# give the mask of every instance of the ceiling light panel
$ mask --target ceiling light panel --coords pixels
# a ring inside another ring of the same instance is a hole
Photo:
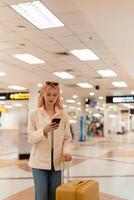
[[[94,96],[96,94],[92,92],[88,93],[91,95],[89,96]]]
[[[32,1],[34,2],[30,2],[22,3],[14,5],[10,5],[12,9],[13,9],[29,21],[38,28],[41,29],[49,28],[58,27],[64,26],[64,24],[51,12],[39,1]]]
[[[127,84],[123,81],[119,81],[117,82],[112,82],[113,86],[118,87],[127,87]]]
[[[4,72],[0,72],[0,76],[5,76],[5,73]]]
[[[53,74],[63,79],[73,79],[74,77],[74,76],[66,72],[54,72]]]
[[[82,61],[94,60],[98,60],[100,58],[96,56],[91,50],[87,49],[80,49],[78,50],[71,50],[70,52]]]
[[[131,91],[131,94],[134,95],[134,91]]]
[[[10,85],[12,86],[8,86],[8,88],[15,90],[22,91],[27,89],[25,88],[20,86],[14,85]]]
[[[108,69],[104,70],[99,70],[97,71],[101,76],[106,77],[114,77],[118,75],[112,70]]]
[[[69,99],[65,101],[68,103],[76,103],[76,101],[72,99]]]
[[[16,54],[12,56],[14,57],[29,64],[39,64],[46,63],[44,61],[30,54]]]
[[[82,82],[84,83],[80,83],[76,84],[80,87],[85,88],[93,88],[91,87],[93,86],[88,83]]]

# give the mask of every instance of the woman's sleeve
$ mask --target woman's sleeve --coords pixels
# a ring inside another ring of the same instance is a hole
[[[64,127],[64,137],[63,150],[63,154],[70,154],[71,153],[72,141],[72,137],[70,129],[69,119],[67,113],[65,113],[64,120],[65,120],[64,124],[65,122]]]
[[[32,110],[29,112],[28,119],[28,126],[27,130],[28,134],[28,138],[27,142],[31,144],[37,143],[41,141],[42,139],[46,139],[45,138],[43,131],[43,128],[37,130],[36,123],[36,119],[35,121],[36,116],[34,110]]]

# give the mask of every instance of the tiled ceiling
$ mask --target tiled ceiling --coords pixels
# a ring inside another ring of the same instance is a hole
[[[132,45],[134,43],[133,36],[134,34],[128,34],[127,29],[125,34],[128,38],[129,43],[123,39],[120,35],[123,29],[123,22],[120,13],[125,16],[127,13],[127,21],[124,25],[128,27],[129,19],[132,21],[133,9],[130,9],[129,16],[125,9],[121,11],[121,5],[116,1],[112,1],[108,4],[109,1],[103,0],[100,2],[96,0],[42,0],[41,2],[45,4],[64,24],[64,27],[39,30],[25,19],[11,9],[9,5],[24,2],[30,2],[30,0],[1,0],[0,3],[0,71],[4,71],[7,75],[4,77],[0,77],[0,88],[7,89],[8,85],[15,84],[26,87],[28,90],[35,85],[46,80],[53,80],[58,81],[63,89],[63,96],[66,98],[70,98],[74,93],[82,97],[87,97],[91,91],[95,93],[95,97],[117,94],[129,94],[134,88],[134,82],[132,73],[134,72],[131,58],[133,57],[134,45],[132,49]],[[70,50],[76,49],[80,49],[83,48],[88,48],[94,52],[100,59],[96,61],[81,61],[72,55],[70,54]],[[18,53],[29,53],[45,61],[45,64],[33,65],[27,64],[16,59],[12,55]],[[70,80],[63,80],[56,77],[51,73],[57,71],[64,71],[62,70],[68,71],[77,78]],[[117,77],[111,78],[101,78],[97,71],[98,70],[107,68],[112,69],[117,73]],[[124,81],[128,84],[128,88],[122,89],[114,89],[111,82],[120,80]],[[82,89],[74,86],[79,82],[87,82],[93,85],[93,89]],[[113,7],[120,11],[114,17],[114,12]],[[96,84],[100,86],[100,90],[95,89]],[[68,55],[61,54],[59,53],[67,53]],[[116,26],[114,26],[114,22],[116,22]],[[131,44],[130,49],[128,43]],[[122,29],[119,29],[120,25]],[[130,71],[129,68],[129,63],[130,65]],[[130,42],[131,39],[132,44]]]

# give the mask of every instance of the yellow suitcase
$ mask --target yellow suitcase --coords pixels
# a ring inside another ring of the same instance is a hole
[[[99,185],[97,181],[93,180],[81,180],[79,181],[75,180],[77,181],[72,181],[68,183],[66,183],[58,187],[57,186],[56,193],[56,200],[99,200]]]
[[[69,181],[69,164],[68,162],[67,169],[67,183],[64,183],[64,162],[62,165],[62,185],[58,186],[56,190],[56,200],[99,200],[99,183],[97,181],[88,179],[89,180],[74,180],[70,182]]]

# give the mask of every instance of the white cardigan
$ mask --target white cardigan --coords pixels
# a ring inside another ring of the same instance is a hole
[[[43,133],[43,129],[47,124],[51,122],[52,119],[50,117],[43,107],[39,108],[33,109],[29,112],[28,121],[28,143],[32,144],[32,147],[29,160],[28,165],[33,168],[46,169],[51,169],[51,159],[52,139],[52,133],[48,133],[48,138],[45,137]],[[72,138],[70,130],[69,122],[68,117],[64,110],[57,110],[57,111],[53,118],[56,117],[60,117],[61,119],[58,129],[55,130],[53,134],[53,142],[54,156],[53,161],[55,170],[60,170],[61,161],[62,155],[66,153],[70,153],[71,149],[71,144]]]

